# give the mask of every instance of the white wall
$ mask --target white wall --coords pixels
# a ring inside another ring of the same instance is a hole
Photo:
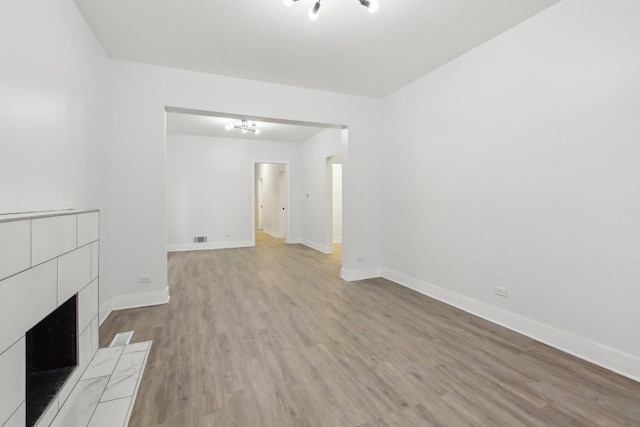
[[[380,100],[257,82],[121,61],[111,60],[110,65],[112,95],[109,107],[112,113],[108,146],[108,205],[114,207],[104,214],[111,227],[101,243],[109,258],[108,270],[112,291],[117,297],[114,306],[122,306],[132,302],[143,303],[166,301],[167,272],[166,249],[165,183],[166,153],[164,107],[169,106],[295,120],[349,125],[349,164],[344,204],[345,217],[358,219],[344,224],[344,262],[348,278],[364,277],[379,274],[380,256],[379,163],[381,135]],[[151,275],[151,283],[139,284],[137,279],[140,274]],[[367,262],[356,264],[356,254],[366,254]],[[357,193],[365,194],[363,198],[356,198]]]
[[[0,115],[0,213],[58,209],[96,207],[100,204],[99,187],[103,169],[99,163],[101,150],[105,142],[105,87],[107,83],[106,68],[107,58],[72,1],[34,1],[4,0],[0,6]]]
[[[332,164],[332,231],[333,243],[342,243],[342,164]]]
[[[326,129],[303,142],[301,148],[301,159],[305,166],[302,172],[301,188],[302,192],[301,211],[304,219],[301,228],[302,243],[313,248],[326,253],[332,253],[331,198],[332,187],[330,171],[331,165],[327,160],[336,155],[342,155],[346,148],[342,141],[342,130]]]
[[[73,2],[69,0],[41,0],[37,1],[3,0],[0,4],[0,130],[0,213],[49,210],[73,208],[104,208],[104,149],[106,145],[106,125],[108,121],[107,97],[108,83],[107,67],[108,59]],[[101,286],[101,301],[108,297],[107,286]],[[109,275],[105,273],[101,275],[104,282]],[[102,267],[107,261],[101,256]]]
[[[639,2],[632,0],[565,0],[500,36],[387,97],[384,101],[385,121],[383,209],[384,275],[635,378],[640,378],[640,341],[636,335],[640,319],[640,173],[640,49]],[[495,285],[508,288],[508,298],[494,296]]]
[[[295,143],[195,136],[169,134],[167,138],[167,240],[168,250],[183,250],[251,246],[254,238],[253,198],[254,184],[254,165],[256,161],[267,161],[290,162],[292,169],[297,171],[299,159],[299,145]],[[193,236],[208,236],[208,244],[193,244]],[[291,225],[296,233],[299,225],[295,223]]]

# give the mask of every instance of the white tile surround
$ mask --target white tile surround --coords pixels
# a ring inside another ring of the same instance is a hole
[[[0,216],[0,427],[26,426],[25,393],[25,335],[27,331],[72,296],[78,293],[78,366],[66,382],[38,422],[37,426],[48,426],[56,417],[57,413],[79,382],[82,374],[98,350],[98,300],[99,274],[98,270],[99,236],[99,212],[94,210],[76,210],[5,215]]]

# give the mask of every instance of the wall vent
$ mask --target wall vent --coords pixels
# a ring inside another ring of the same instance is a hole
[[[194,243],[206,243],[207,241],[207,237],[205,236],[197,236],[195,237],[194,238]]]

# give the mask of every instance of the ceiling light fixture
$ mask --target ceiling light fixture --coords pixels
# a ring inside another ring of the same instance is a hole
[[[319,16],[320,0],[318,0],[315,4],[312,9],[309,10],[308,15],[309,19],[312,21],[318,20]]]
[[[366,8],[370,13],[374,13],[378,10],[379,6],[378,0],[357,0],[360,4]],[[316,0],[314,6],[309,10],[308,15],[309,19],[313,21],[317,20],[319,16],[320,2],[322,0]],[[300,0],[282,0],[286,7],[290,7]]]
[[[249,124],[248,120],[243,119],[239,125],[232,123],[227,124],[225,127],[228,130],[238,129],[242,131],[244,133],[251,132],[256,134],[256,135],[260,133],[260,131],[256,126],[258,125],[254,122],[250,124]]]

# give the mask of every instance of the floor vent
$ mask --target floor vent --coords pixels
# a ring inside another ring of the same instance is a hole
[[[205,236],[197,236],[195,237],[194,238],[194,243],[206,243],[207,241],[207,237]]]
[[[124,346],[125,345],[129,344],[132,337],[134,333],[134,331],[127,331],[129,332],[118,333],[114,338],[110,345],[110,347]]]

